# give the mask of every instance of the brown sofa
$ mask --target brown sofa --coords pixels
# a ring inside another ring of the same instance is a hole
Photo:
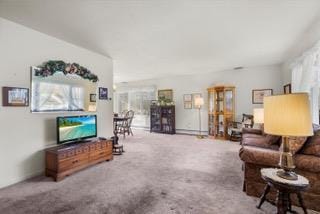
[[[240,150],[239,155],[244,164],[244,178],[243,189],[247,195],[260,197],[266,184],[261,177],[260,170],[262,168],[278,167],[278,164],[280,155],[279,150],[282,138],[275,136],[263,134],[261,130],[245,129],[243,130],[242,147]],[[320,211],[320,128],[314,126],[315,135],[307,138],[302,147],[294,156],[294,159],[296,167],[295,172],[308,178],[310,182],[310,187],[307,191],[303,193],[303,198],[308,209]],[[272,190],[268,199],[274,202],[276,194],[275,190]],[[298,205],[296,197],[292,196],[292,200],[293,204]]]

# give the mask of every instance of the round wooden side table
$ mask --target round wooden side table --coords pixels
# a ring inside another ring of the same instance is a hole
[[[277,191],[277,197],[276,201],[277,211],[278,214],[284,214],[288,212],[294,212],[291,207],[291,203],[290,194],[296,194],[298,198],[300,204],[305,214],[307,214],[307,210],[304,204],[301,192],[306,190],[309,186],[309,182],[307,178],[299,175],[297,180],[290,180],[284,179],[276,175],[279,169],[273,168],[265,168],[261,170],[261,175],[263,179],[267,182],[267,184],[257,206],[259,210],[266,199],[266,197],[269,192],[271,187],[274,187]]]

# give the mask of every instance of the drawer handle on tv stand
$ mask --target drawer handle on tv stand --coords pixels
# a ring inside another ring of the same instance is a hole
[[[73,164],[78,162],[78,160],[75,160],[72,162]]]

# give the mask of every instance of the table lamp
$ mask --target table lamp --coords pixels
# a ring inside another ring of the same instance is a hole
[[[253,112],[254,118],[254,124],[258,124],[260,129],[262,128],[262,124],[264,123],[264,109],[262,108],[255,108]]]
[[[204,99],[201,97],[196,97],[194,103],[197,109],[198,107],[199,111],[199,135],[197,137],[201,139],[205,137],[203,135],[202,137],[201,130],[201,107],[204,103]]]
[[[297,180],[297,175],[293,171],[294,167],[295,168],[292,155],[290,151],[290,147],[288,137],[295,137],[302,136],[304,137],[313,135],[309,98],[307,93],[294,93],[290,94],[271,96],[264,97],[264,132],[269,134],[282,136],[282,148],[279,165],[283,169],[277,171],[277,175],[282,178],[290,180]]]

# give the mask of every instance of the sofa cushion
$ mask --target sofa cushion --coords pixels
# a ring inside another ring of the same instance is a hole
[[[305,170],[306,171],[319,173],[320,171],[320,158],[315,156],[309,155],[297,154],[296,156],[295,154],[294,160],[296,167],[297,168],[301,170]]]
[[[239,155],[241,160],[247,163],[250,163],[258,165],[273,167],[278,167],[278,165],[280,158],[280,152],[267,149],[249,146],[243,146],[240,150]],[[306,171],[311,172],[319,173],[320,171],[320,158],[315,156],[310,155],[296,154],[294,157],[294,162],[296,166],[297,169]]]
[[[279,146],[275,144],[271,144],[270,142],[270,138],[267,137],[262,135],[248,134],[244,134],[242,138],[242,143],[243,145],[259,147],[264,148],[268,148],[274,150],[279,150]]]
[[[302,149],[301,154],[312,155],[314,155],[320,157],[320,137],[316,132],[315,135],[311,137],[310,136]]]
[[[251,134],[262,135],[262,130],[258,129],[248,128],[243,128],[242,131],[243,134]]]
[[[265,137],[270,145],[277,144],[279,144],[279,142],[281,138],[282,137],[268,134],[264,134]]]
[[[243,146],[240,150],[239,155],[241,160],[247,163],[249,163],[267,166],[277,167],[279,162],[280,154],[278,151],[276,151],[268,149],[255,147],[249,146]]]

